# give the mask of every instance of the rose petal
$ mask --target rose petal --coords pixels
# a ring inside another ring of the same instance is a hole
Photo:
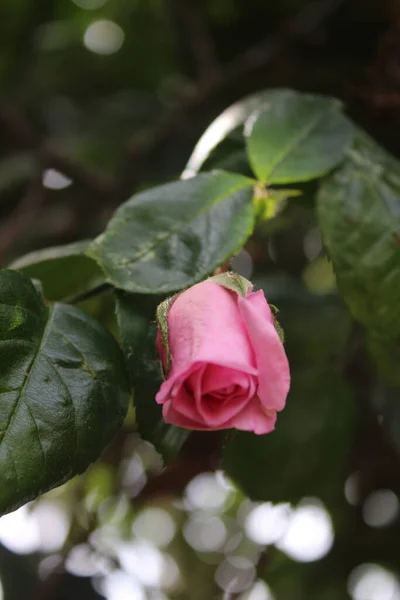
[[[196,397],[197,411],[204,421],[213,427],[220,426],[225,423],[239,413],[256,392],[257,386],[253,376],[231,369],[214,365],[207,365],[202,374],[201,389],[202,395]],[[229,394],[229,388],[233,389]]]
[[[175,410],[170,400],[169,400],[163,404],[163,417],[165,422],[171,424],[175,425],[189,429],[198,430],[208,430],[213,429],[208,426],[190,419]]]
[[[231,421],[226,424],[227,427],[234,428],[245,431],[251,431],[259,435],[269,433],[274,430],[277,416],[275,410],[266,410],[257,397],[248,403],[242,412],[234,417]]]
[[[254,355],[243,323],[240,317],[237,304],[237,295],[212,281],[204,281],[183,292],[173,303],[168,315],[169,335],[169,346],[172,359],[172,369],[170,375],[181,374],[194,362],[212,363],[252,374],[256,373]]]
[[[248,386],[249,377],[248,374],[237,370],[212,364],[207,364],[202,374],[201,386],[202,394],[204,395],[219,391],[222,391],[233,385],[244,387]]]
[[[201,375],[204,365],[195,363],[188,368],[180,377],[169,378],[163,382],[155,398],[157,403],[164,404],[169,401],[174,402],[174,411],[191,420],[197,421],[200,417],[198,413],[194,396],[190,392],[184,384],[188,382],[193,378],[194,382],[196,377],[201,380]]]
[[[284,348],[271,318],[271,311],[266,301],[262,291],[249,294],[246,298],[238,297],[238,305],[255,354],[258,371],[259,384],[258,395],[264,407],[268,409],[283,410],[290,385],[290,374],[288,362]]]

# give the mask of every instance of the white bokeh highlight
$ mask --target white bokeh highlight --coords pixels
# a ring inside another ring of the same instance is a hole
[[[104,557],[98,554],[87,544],[80,544],[72,548],[70,551],[65,562],[65,567],[68,572],[78,577],[90,577],[105,574],[109,569],[109,561]]]
[[[251,588],[251,589],[245,592],[239,596],[238,600],[276,600],[270,589],[268,585],[262,580],[257,580]]]
[[[258,544],[267,545],[276,543],[284,534],[287,530],[291,519],[292,511],[289,504],[282,504],[274,505],[270,502],[261,504],[250,510],[245,520],[244,525],[245,532],[248,538]]]
[[[176,530],[176,526],[174,521],[172,518],[166,511],[159,508],[151,507],[142,511],[135,520],[132,528],[133,532],[138,538],[146,540],[154,545],[158,547],[165,547],[171,542],[174,537]]]
[[[135,578],[145,587],[167,589],[175,587],[178,584],[180,575],[179,570],[174,560],[169,555],[165,555],[152,545],[142,540],[138,540],[133,542],[122,542],[118,548],[118,556],[120,563],[122,569]]]
[[[46,188],[54,190],[61,190],[69,187],[72,183],[72,179],[66,176],[62,173],[54,169],[47,169],[43,172],[42,181],[42,185]]]
[[[102,580],[99,586],[99,592],[108,600],[147,600],[143,586],[138,581],[131,577],[126,573],[120,570],[116,570],[111,573],[106,575]]]
[[[227,539],[227,530],[222,520],[217,517],[208,517],[196,516],[189,519],[185,525],[183,530],[183,534],[187,543],[198,552],[214,552],[222,549]]]
[[[119,51],[123,44],[125,35],[121,27],[113,21],[104,19],[93,22],[85,31],[83,41],[85,47],[93,53],[106,56],[111,55]]]
[[[378,565],[365,563],[355,568],[350,575],[348,579],[348,591],[353,600],[400,600],[400,586],[399,579],[393,573]]]
[[[194,509],[206,511],[217,512],[223,510],[226,501],[231,492],[230,488],[222,478],[218,474],[205,472],[199,475],[190,481],[186,488],[185,499],[187,505],[189,509]]]
[[[48,552],[54,552],[60,549],[64,543],[69,529],[69,518],[62,506],[54,502],[44,500],[34,506],[28,504],[15,511],[0,518],[0,541],[7,549],[16,554],[29,554],[37,551]]]
[[[398,518],[400,505],[399,507],[399,499],[393,491],[386,489],[382,489],[372,492],[366,499],[363,506],[363,517],[366,524],[372,527],[378,528],[387,526],[391,524]]]
[[[246,590],[248,590],[254,581],[256,572],[254,565],[247,557],[241,556],[231,556],[226,558],[219,565],[215,574],[215,580],[219,587],[227,593],[225,594],[237,594]]]
[[[0,518],[0,543],[13,553],[20,554],[28,554],[38,550],[40,543],[40,534],[37,521],[33,518],[29,509],[29,505],[25,505],[19,509]]]
[[[322,503],[317,499],[310,498],[305,500],[294,510],[286,532],[282,538],[276,544],[277,547],[291,558],[299,562],[309,562],[316,561],[324,557],[330,550],[333,544],[334,536],[332,522],[329,514]]]

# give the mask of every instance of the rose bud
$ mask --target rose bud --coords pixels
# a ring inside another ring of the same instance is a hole
[[[225,273],[209,278],[161,304],[157,313],[159,329],[157,339],[157,345],[166,378],[156,396],[156,402],[163,405],[163,418],[168,423],[195,430],[217,430],[231,428],[262,434],[269,433],[274,429],[277,412],[284,408],[290,384],[290,375],[288,362],[280,335],[280,330],[262,291],[251,292],[252,283],[234,273]]]

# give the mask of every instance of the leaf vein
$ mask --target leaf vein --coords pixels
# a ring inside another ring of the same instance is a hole
[[[214,201],[197,211],[188,219],[183,219],[178,222],[179,223],[165,232],[164,235],[157,237],[151,245],[139,249],[135,255],[128,260],[124,260],[116,264],[124,267],[140,260],[151,254],[155,248],[165,243],[170,238],[181,230],[184,226],[188,226],[194,221],[203,215],[207,215],[213,207],[227,199],[232,195],[241,190],[243,190],[250,186],[250,179],[249,184],[246,186],[242,184],[237,184],[228,190],[225,190],[223,194],[214,199]],[[106,231],[103,235],[107,235]]]
[[[277,156],[270,166],[268,174],[266,177],[266,180],[270,179],[273,172],[292,150],[314,129],[323,118],[327,118],[325,113],[323,114],[319,114],[306,125],[299,130],[298,134],[293,137]]]
[[[38,347],[37,351],[34,355],[30,365],[27,370],[28,374],[17,398],[11,411],[11,415],[5,428],[5,433],[0,442],[0,447],[6,439],[16,413],[20,402],[25,393],[32,372],[35,366],[37,360],[42,350],[47,339],[51,323],[51,318],[52,316],[50,312],[48,320],[44,329],[41,341]]]

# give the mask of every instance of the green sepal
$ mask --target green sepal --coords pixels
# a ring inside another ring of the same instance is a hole
[[[279,311],[279,310],[275,305],[271,304],[269,304],[272,314],[275,328],[282,343],[282,345],[285,341],[285,336],[284,331],[277,318],[276,319],[276,315]]]
[[[165,378],[168,374],[171,366],[171,355],[169,347],[168,334],[168,313],[173,303],[179,294],[175,294],[174,296],[168,298],[159,304],[156,310],[156,316],[157,324],[160,330],[161,334],[162,343],[165,349],[166,355],[166,363],[165,368],[163,364],[163,370]]]
[[[212,276],[208,279],[230,290],[235,292],[239,295],[245,298],[253,286],[252,283],[245,278],[232,271],[229,271]]]

